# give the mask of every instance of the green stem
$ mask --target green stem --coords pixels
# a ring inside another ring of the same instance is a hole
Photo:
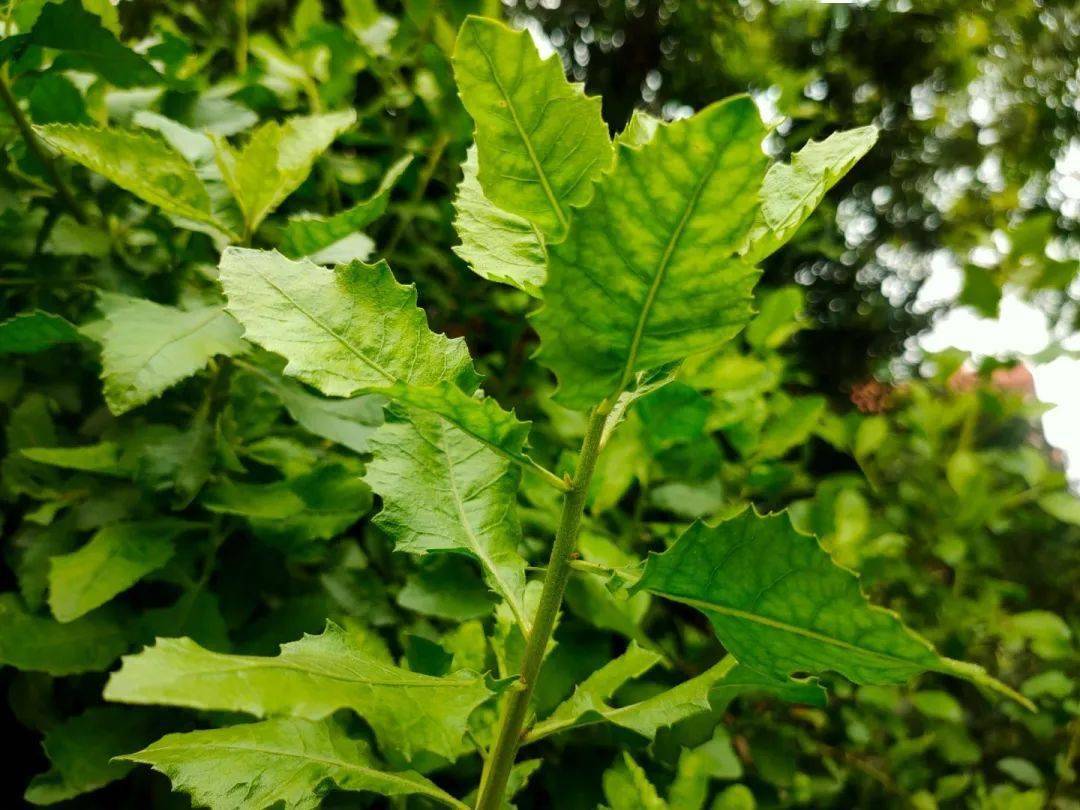
[[[246,74],[248,65],[248,0],[236,0],[235,7],[237,30],[237,36],[235,46],[235,59],[237,74],[242,75]]]
[[[390,236],[383,254],[384,258],[389,260],[408,226],[411,222],[415,214],[415,209],[423,197],[446,148],[450,142],[450,136],[441,132],[433,145],[427,161],[418,178],[417,185],[410,199],[409,207],[400,214],[394,230]]]
[[[8,110],[28,148],[43,167],[51,183],[65,205],[77,222],[84,225],[89,223],[89,218],[79,204],[56,167],[55,161],[42,144],[34,132],[31,124],[18,104],[11,90],[6,65],[0,71],[0,98]]]
[[[600,450],[600,441],[606,421],[607,410],[597,409],[590,415],[571,489],[565,495],[559,525],[547,567],[543,588],[521,663],[519,688],[508,695],[504,703],[496,740],[484,769],[475,810],[500,810],[507,783],[521,740],[530,700],[556,620],[572,565],[571,556],[575,548],[588,491]]]

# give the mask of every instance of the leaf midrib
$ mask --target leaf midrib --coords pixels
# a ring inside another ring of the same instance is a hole
[[[693,192],[687,202],[681,217],[670,237],[644,302],[633,334],[626,361],[615,393],[623,391],[632,377],[646,326],[660,288],[665,280],[673,256],[686,226],[698,205],[706,183],[714,173],[719,160],[719,153],[714,151],[707,171],[703,172],[697,182]]]
[[[513,122],[524,145],[535,170],[539,181],[552,209],[556,215],[562,231],[568,227],[568,219],[556,197],[529,136],[522,125],[513,102],[504,86],[493,61],[477,31],[473,27],[472,34],[474,43],[486,62],[493,80],[501,95],[506,103]]]
[[[397,378],[375,361],[370,358],[339,333],[315,315],[309,312],[285,290],[257,268],[245,263],[260,278],[269,286],[278,293],[299,312],[314,324],[335,339],[338,343],[362,362],[389,382],[398,382]]]
[[[919,666],[926,666],[926,662],[920,662],[871,649],[841,639],[764,616],[712,602],[651,588],[647,589],[670,600],[686,604],[704,612],[711,612],[761,625],[830,645],[842,649],[879,658],[883,660],[908,667]]]
[[[452,807],[465,807],[449,794],[443,794],[438,787],[407,779],[394,772],[383,771],[338,759],[317,756],[307,752],[297,752],[255,745],[246,745],[235,743],[201,742],[182,745],[155,745],[141,753],[145,753],[203,751],[210,749],[223,751],[248,752],[310,761],[355,772],[365,776],[370,776],[420,789],[415,791],[439,800]],[[129,759],[134,759],[136,755],[132,755]]]

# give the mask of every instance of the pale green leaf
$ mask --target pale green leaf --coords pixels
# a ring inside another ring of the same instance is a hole
[[[27,612],[18,597],[11,593],[0,594],[0,662],[24,670],[44,672],[57,676],[104,670],[128,647],[128,639],[115,613],[102,609],[72,622],[62,624],[49,618],[36,616]]]
[[[107,700],[131,703],[175,705],[198,709],[246,712],[259,717],[286,715],[314,720],[323,719],[339,709],[352,709],[369,723],[382,746],[410,758],[421,750],[452,759],[460,749],[470,713],[493,694],[482,677],[464,671],[442,679],[410,672],[373,657],[343,629],[329,622],[323,633],[283,645],[277,657],[226,655],[208,651],[188,639],[161,639],[137,655],[124,657],[122,667],[111,676],[104,693]]]
[[[770,167],[761,189],[761,213],[750,236],[746,257],[755,263],[765,258],[789,240],[794,235],[832,187],[866,154],[876,141],[878,132],[873,125],[835,133],[820,142],[811,141],[793,155],[790,164],[778,163]]]
[[[835,671],[860,684],[900,683],[928,669],[959,675],[1028,703],[977,667],[939,656],[928,642],[903,625],[896,614],[868,603],[854,574],[836,565],[813,537],[797,532],[786,513],[761,517],[748,510],[714,527],[695,522],[664,554],[651,554],[637,587],[694,607],[706,614],[725,648],[743,664],[784,682],[798,671],[813,674]]]
[[[291,117],[283,124],[273,121],[266,122],[255,131],[242,149],[236,150],[220,137],[215,141],[217,160],[223,179],[231,190],[243,214],[247,233],[253,233],[265,218],[270,213],[307,178],[316,160],[338,136],[355,125],[356,113],[350,110],[321,115]]]
[[[585,409],[618,395],[636,374],[724,344],[743,327],[751,315],[751,293],[759,272],[736,254],[752,222],[766,161],[760,142],[766,134],[752,100],[738,96],[708,107],[691,118],[660,127],[651,141],[638,148],[618,144],[615,169],[599,181],[593,202],[576,213],[566,240],[550,247],[544,307],[532,318],[541,338],[540,360],[556,373],[560,386],[554,398],[566,407]]]
[[[429,331],[424,312],[416,306],[416,287],[398,285],[385,261],[372,265],[355,262],[329,270],[305,260],[292,261],[276,253],[228,247],[221,258],[221,280],[228,298],[228,309],[245,327],[246,337],[287,358],[286,372],[332,396],[349,396],[364,389],[403,382],[427,386],[448,380],[470,390],[476,386],[477,379],[465,342]]]
[[[412,412],[410,421],[384,424],[372,441],[374,458],[368,465],[365,480],[383,499],[383,508],[373,521],[395,539],[397,550],[415,553],[444,552],[464,553],[479,561],[488,586],[507,601],[518,622],[525,626],[524,594],[525,586],[525,561],[517,552],[521,531],[516,512],[516,494],[520,478],[519,468],[469,435],[430,413]]]
[[[685,748],[681,751],[677,765],[675,778],[669,790],[669,804],[679,810],[699,810],[705,807],[711,779],[728,780],[741,778],[743,771],[742,763],[732,744],[730,736],[721,724],[714,729],[713,737],[701,745],[694,748]]]
[[[370,197],[339,213],[329,217],[306,214],[290,217],[283,233],[280,247],[281,253],[293,258],[312,257],[327,248],[355,234],[382,215],[385,211],[389,201],[390,193],[412,161],[412,155],[403,158],[392,165],[374,193]]]
[[[133,585],[147,574],[164,566],[175,554],[174,539],[190,527],[185,522],[173,520],[113,523],[98,530],[86,544],[71,553],[53,556],[50,561],[49,582],[49,604],[54,616],[61,622],[69,622],[82,616]]]
[[[132,299],[108,309],[105,319],[107,325],[100,338],[102,346],[102,375],[106,402],[113,413],[119,415],[151,400],[172,386],[203,369],[215,355],[231,356],[245,351],[241,327],[219,306],[208,306],[186,311],[141,299]]]
[[[1060,491],[1047,494],[1037,500],[1041,508],[1053,517],[1063,522],[1080,526],[1080,497],[1068,491]]]
[[[535,297],[539,297],[546,277],[546,258],[542,239],[536,229],[526,219],[499,209],[484,194],[477,176],[476,146],[471,146],[463,167],[463,176],[454,201],[455,214],[454,227],[462,244],[453,247],[454,252],[463,259],[476,274],[490,281],[512,285]]]
[[[479,182],[486,196],[501,210],[524,217],[549,238],[565,234],[573,208],[589,202],[593,183],[611,164],[611,146],[598,97],[586,98],[580,85],[567,83],[559,56],[541,60],[527,32],[511,30],[495,20],[469,16],[459,31],[453,62],[461,100],[476,123],[475,137],[479,160]]]
[[[143,200],[181,218],[221,228],[214,214],[210,196],[192,165],[178,152],[161,138],[144,131],[131,131],[60,124],[53,124],[34,128],[45,141],[68,158],[94,171]]]
[[[36,310],[18,314],[0,323],[0,354],[27,354],[39,352],[61,344],[77,342],[81,337],[76,327],[64,318],[47,312]]]
[[[195,805],[218,810],[277,807],[287,810],[315,810],[331,787],[347,791],[366,791],[388,796],[423,795],[448,806],[464,810],[465,806],[416,771],[386,771],[365,742],[351,739],[331,720],[315,721],[293,718],[281,718],[223,728],[169,735],[122,759],[147,764],[171,779],[174,789],[190,794]]]
[[[135,765],[113,759],[146,744],[167,729],[156,712],[125,707],[95,707],[52,728],[45,735],[43,746],[51,764],[50,771],[34,776],[26,790],[24,798],[32,804],[41,805],[55,804],[98,789],[125,776]]]

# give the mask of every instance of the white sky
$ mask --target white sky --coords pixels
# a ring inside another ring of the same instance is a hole
[[[1000,315],[997,319],[982,318],[969,307],[952,308],[936,321],[930,331],[919,339],[918,345],[927,351],[939,351],[952,347],[967,351],[977,356],[1022,357],[1039,353],[1054,340],[1046,317],[1039,309],[1006,290],[1001,302]],[[1043,427],[1048,440],[1066,453],[1069,478],[1074,482],[1080,481],[1080,359],[1060,357],[1048,363],[1038,364],[1028,360],[1027,364],[1032,372],[1039,401],[1056,406],[1043,415]],[[934,263],[932,273],[920,292],[919,300],[923,305],[954,300],[962,287],[962,272],[950,263]],[[1080,335],[1074,335],[1063,342],[1067,348],[1080,349]]]

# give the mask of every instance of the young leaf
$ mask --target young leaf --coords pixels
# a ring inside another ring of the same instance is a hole
[[[202,369],[216,355],[232,356],[245,350],[241,327],[219,306],[208,306],[186,311],[140,299],[131,299],[109,309],[106,315],[107,327],[101,337],[104,390],[106,402],[113,413],[119,415],[151,400],[172,386]]]
[[[700,522],[690,527],[666,553],[650,555],[643,576],[635,587],[700,609],[709,618],[723,645],[743,664],[784,682],[795,672],[821,673],[833,670],[860,684],[897,684],[927,670],[956,674],[1016,698],[1015,694],[976,667],[940,657],[926,640],[909,630],[893,612],[870,605],[860,590],[857,576],[835,564],[814,538],[796,531],[787,513],[762,517],[749,510],[712,528]]]
[[[600,98],[586,98],[581,86],[567,83],[559,56],[541,60],[527,32],[515,32],[495,20],[469,16],[459,31],[453,61],[460,97],[476,124],[475,138],[479,155],[479,182],[486,196],[500,209],[525,218],[549,238],[559,238],[567,231],[571,208],[587,204],[592,194],[592,183],[611,165],[611,144],[601,114]]]
[[[36,310],[18,314],[0,323],[0,354],[30,354],[45,350],[57,345],[79,341],[81,337],[76,327],[64,318],[47,312]]]
[[[283,254],[292,258],[310,257],[359,231],[382,215],[385,211],[393,188],[413,160],[410,154],[392,165],[374,193],[368,198],[350,208],[330,217],[321,217],[307,214],[290,217],[283,234],[280,249]]]
[[[477,151],[475,145],[468,149],[466,160],[462,167],[464,173],[454,201],[455,214],[454,227],[462,243],[453,248],[454,252],[463,259],[476,274],[490,281],[512,285],[534,297],[541,297],[541,289],[546,277],[546,259],[542,238],[534,226],[526,219],[499,209],[485,196],[478,179]]]
[[[341,708],[352,709],[370,724],[381,745],[408,758],[422,750],[451,759],[460,748],[470,713],[493,694],[482,677],[464,672],[441,678],[412,673],[372,657],[343,629],[329,621],[323,633],[283,645],[276,658],[212,653],[188,639],[161,639],[136,655],[124,657],[122,667],[111,676],[104,693],[107,700],[141,704],[165,704],[201,709],[245,712],[260,717],[281,714],[320,721]]]
[[[60,124],[53,124],[34,128],[44,140],[68,158],[100,174],[127,191],[170,214],[219,228],[223,227],[215,217],[210,196],[191,164],[171,146],[162,139],[144,131],[131,131]]]
[[[525,563],[517,550],[521,532],[514,505],[521,472],[511,462],[486,448],[482,443],[434,415],[414,411],[409,422],[389,423],[382,427],[372,440],[374,458],[368,465],[365,481],[383,498],[383,508],[374,522],[396,540],[396,549],[415,553],[442,552],[465,553],[480,562],[487,584],[507,602],[520,624],[527,626],[523,604],[525,584]]]
[[[750,235],[747,258],[754,263],[762,260],[784,244],[793,236],[833,186],[867,153],[877,140],[878,132],[875,126],[867,126],[832,134],[822,142],[811,141],[792,157],[790,164],[776,163],[767,171],[761,190],[761,213]]]
[[[660,127],[654,137],[641,148],[618,144],[615,169],[600,180],[592,203],[575,213],[574,223],[565,241],[549,247],[548,281],[544,289],[545,306],[532,318],[541,338],[540,359],[557,374],[560,386],[554,398],[564,406],[583,410],[619,393],[632,381],[635,374],[723,344],[743,327],[751,315],[751,292],[759,273],[736,254],[752,222],[766,159],[760,144],[766,134],[752,100],[737,96],[709,107],[690,118]]]
[[[54,616],[61,622],[69,622],[82,616],[133,585],[145,575],[164,566],[174,555],[173,539],[190,527],[186,523],[174,520],[114,523],[97,531],[89,542],[74,552],[53,556],[50,561],[49,582],[49,604]]]
[[[221,138],[216,141],[218,164],[225,182],[231,190],[243,214],[247,233],[253,233],[265,218],[270,213],[307,178],[315,161],[333,142],[338,136],[355,125],[356,113],[349,110],[329,114],[289,118],[284,124],[271,121],[260,126],[241,150],[235,150]]]
[[[254,808],[279,807],[288,810],[316,810],[331,786],[340,790],[373,792],[386,796],[424,795],[446,806],[463,809],[467,807],[415,771],[385,771],[364,742],[351,739],[331,720],[314,721],[292,718],[282,718],[216,729],[169,735],[122,759],[147,764],[169,777],[175,789],[188,793],[196,805],[218,810],[231,810],[239,806]]]
[[[357,261],[329,270],[305,260],[292,261],[276,253],[228,247],[221,258],[221,280],[228,298],[227,308],[245,327],[247,337],[290,361],[284,371],[332,396],[350,396],[366,388],[403,382],[429,386],[447,379],[470,391],[478,381],[465,342],[429,331],[424,312],[417,307],[415,287],[398,285],[385,261],[370,266]]]
[[[57,676],[104,670],[128,647],[128,639],[115,613],[103,609],[66,624],[27,613],[17,595],[11,593],[0,594],[0,664],[7,664],[22,670],[45,672]]]
[[[38,805],[52,805],[100,788],[125,776],[135,766],[113,758],[147,744],[166,729],[157,712],[117,707],[95,707],[50,729],[44,738],[43,746],[51,764],[50,771],[34,776],[23,797],[29,802]]]

